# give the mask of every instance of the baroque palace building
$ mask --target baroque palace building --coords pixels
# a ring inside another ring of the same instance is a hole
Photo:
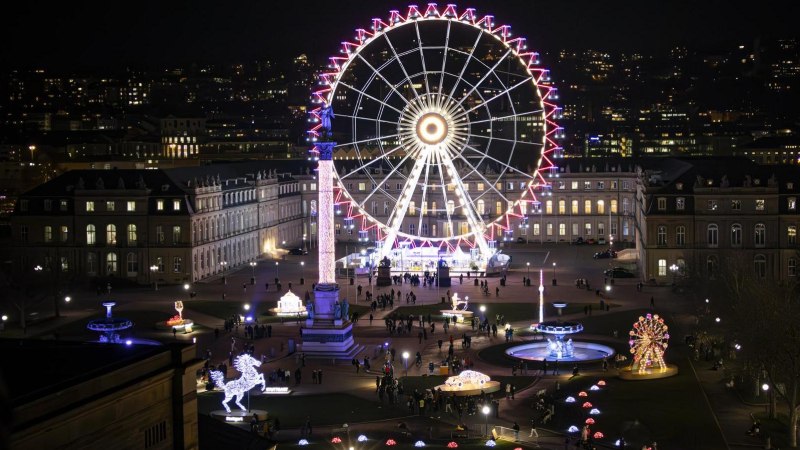
[[[12,217],[12,270],[33,272],[35,268],[59,281],[94,279],[119,279],[137,283],[178,283],[201,280],[247,263],[284,246],[297,246],[304,238],[309,224],[304,221],[308,206],[300,187],[313,178],[304,161],[257,161],[171,169],[77,170],[70,171],[22,195]]]
[[[22,195],[12,218],[14,270],[32,271],[37,266],[58,279],[124,279],[139,283],[176,283],[206,279],[264,256],[277,256],[276,250],[312,246],[316,240],[317,186],[311,161],[294,160],[245,162],[160,170],[73,170]],[[551,185],[501,240],[534,244],[588,242],[613,243],[614,249],[636,248],[638,274],[643,281],[670,284],[692,274],[713,277],[728,257],[751,265],[756,276],[774,280],[791,280],[797,276],[798,253],[797,232],[800,220],[797,209],[800,166],[758,165],[746,158],[719,158],[559,159],[559,167],[543,174]],[[464,179],[466,191],[484,193],[477,208],[484,221],[494,220],[507,205],[503,201],[520,195],[528,179],[511,176],[494,187],[482,186],[480,179]],[[445,236],[447,219],[414,199],[401,226],[405,232],[432,237]],[[375,230],[361,231],[357,220],[348,219],[343,211],[336,211],[334,231],[337,242],[366,247],[375,244]],[[395,203],[385,194],[397,194],[405,180],[400,176],[387,180],[383,190],[374,193],[362,207],[379,220],[386,221]],[[367,177],[349,176],[345,188],[360,203],[375,189]],[[458,227],[466,226],[467,220],[455,210],[451,215]],[[340,174],[348,171],[347,161],[336,161]]]

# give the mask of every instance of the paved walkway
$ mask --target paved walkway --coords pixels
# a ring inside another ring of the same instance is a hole
[[[750,424],[750,414],[760,408],[745,405],[720,382],[720,373],[708,370],[704,362],[694,362],[693,366],[697,379],[719,424],[719,432],[724,436],[729,448],[759,445],[758,439],[743,435]],[[547,262],[558,257],[558,286],[545,285],[545,298],[549,303],[555,299],[571,302],[598,302],[595,290],[576,289],[572,280],[586,277],[593,288],[603,285],[602,270],[609,262],[592,261],[589,255],[597,248],[562,246],[552,251]],[[435,340],[443,336],[437,323],[437,333],[420,344],[416,336],[408,337],[388,336],[382,319],[394,310],[376,311],[372,326],[363,317],[354,328],[355,339],[366,346],[365,353],[373,360],[373,369],[385,358],[385,345],[414,354],[419,350],[423,355],[424,366],[418,370],[413,364],[409,367],[409,376],[427,371],[427,361],[441,359]],[[681,336],[693,330],[692,315],[684,313],[692,308],[665,287],[645,287],[643,293],[635,290],[636,280],[616,280],[608,301],[620,305],[614,312],[642,309],[649,306],[652,296],[659,312],[674,314],[673,336]],[[198,292],[198,299],[219,299],[225,291],[230,301],[276,301],[279,295],[273,285],[275,270],[271,262],[259,263],[256,286],[249,287],[250,267],[243,267],[226,275],[227,287],[218,279],[194,284],[190,290]],[[374,400],[374,374],[355,375],[351,364],[333,365],[328,361],[306,360],[305,372],[321,367],[325,371],[326,381],[323,385],[302,383],[294,389],[297,395],[331,392],[344,392]],[[529,303],[533,309],[538,299],[537,286],[525,287],[522,282],[524,276],[538,280],[538,268],[529,269],[518,261],[517,269],[509,273],[507,286],[501,287],[500,296],[484,297],[476,286],[465,279],[461,285],[456,277],[450,290],[482,304],[518,302]],[[299,324],[273,324],[273,338],[255,340],[256,355],[270,355],[273,348],[276,356],[265,364],[264,371],[270,371],[279,367],[294,369],[299,363],[299,355],[289,355],[290,341],[300,343]],[[212,330],[217,327],[221,332],[217,339],[212,331],[176,336],[180,340],[196,339],[199,357],[209,348],[215,364],[227,359],[231,346],[231,338],[238,335],[222,333],[223,320],[191,310],[191,301],[186,301],[185,315]],[[68,322],[100,315],[98,297],[92,292],[83,294],[86,300],[63,310],[64,318],[33,323],[25,334],[13,326],[1,333],[5,337],[51,337],[54,331]],[[115,312],[133,309],[160,308],[170,313],[173,300],[186,295],[181,287],[165,286],[159,291],[144,289],[115,292],[114,299],[120,305]],[[528,423],[530,397],[540,389],[552,389],[556,381],[568,377],[550,375],[541,378],[529,389],[518,392],[516,400],[501,401],[499,425],[508,426],[516,419],[525,430]],[[296,280],[295,293],[311,289],[310,282],[298,289],[300,276],[311,279],[314,257],[294,257],[281,261],[280,274],[287,286],[290,279]],[[492,375],[508,375],[506,369],[486,364],[476,354],[485,347],[503,342],[503,338],[488,338],[472,333],[472,348],[465,351],[475,362],[476,369]],[[438,304],[447,289],[427,288],[405,284],[399,287],[403,295],[411,289],[417,296],[417,304]],[[563,437],[540,438],[543,448],[563,448]],[[340,296],[355,295],[355,286],[350,286],[342,279]],[[564,315],[563,320],[578,319],[588,323],[593,319],[582,314]],[[460,350],[460,334],[466,326],[461,325],[450,332],[456,337],[456,349]],[[382,288],[372,287],[374,295],[399,289],[396,285]],[[270,280],[270,291],[258,290],[260,280]],[[511,321],[516,329],[529,327],[529,321]],[[488,278],[491,293],[499,284],[499,278]],[[550,267],[544,267],[545,281],[549,282],[553,271]],[[516,260],[526,261],[523,253],[513,255]],[[531,258],[542,251],[538,246],[531,251]],[[244,283],[248,284],[247,292],[237,288]],[[241,349],[241,329],[236,344]],[[358,279],[367,291],[366,280]],[[406,305],[396,300],[395,308]],[[442,427],[453,427],[450,423],[442,422]],[[304,259],[306,267],[298,265]],[[291,431],[282,431],[287,436]]]

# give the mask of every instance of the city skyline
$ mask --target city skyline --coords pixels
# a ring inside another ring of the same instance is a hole
[[[155,2],[137,3],[136,8],[100,7],[93,3],[50,5],[44,9],[35,3],[11,5],[10,17],[17,18],[0,32],[9,45],[0,50],[0,60],[8,68],[48,67],[69,70],[89,70],[94,68],[216,62],[265,58],[283,59],[301,53],[308,53],[312,58],[320,60],[337,51],[339,42],[346,39],[355,28],[368,26],[371,17],[386,17],[390,9],[405,10],[409,2],[332,3],[320,1],[258,4],[198,2],[182,2],[167,9]],[[734,44],[752,46],[756,39],[797,37],[790,18],[798,16],[800,6],[770,2],[758,9],[745,2],[704,2],[698,5],[688,1],[670,2],[658,5],[623,1],[593,2],[583,0],[566,4],[518,1],[498,3],[475,1],[458,7],[476,7],[478,15],[493,14],[498,23],[513,23],[514,30],[527,37],[531,47],[543,52],[554,52],[562,48],[637,51],[663,50],[676,45],[707,49]]]

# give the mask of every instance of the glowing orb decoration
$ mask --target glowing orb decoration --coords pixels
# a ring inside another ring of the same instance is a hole
[[[576,402],[576,399],[574,397],[570,396],[568,396],[565,400],[566,403],[572,403]]]
[[[589,425],[593,425],[595,422],[596,421],[592,418],[587,418],[585,421],[585,423]]]
[[[588,397],[588,393],[585,391],[580,391],[578,395],[580,397]]]
[[[342,442],[341,438],[340,438],[337,436],[336,436],[331,439],[331,443],[336,444],[338,444]]]
[[[385,443],[386,446],[393,446],[397,445],[397,442],[393,439],[387,439],[387,441]]]
[[[359,435],[357,439],[358,442],[366,442],[368,439],[365,435],[361,434],[363,435]]]
[[[592,385],[589,389],[592,391],[597,391],[601,389],[596,385]]]
[[[570,433],[576,433],[580,430],[579,429],[577,426],[573,425],[569,427],[567,431]]]
[[[599,380],[597,383],[598,386],[602,386],[601,387],[606,385],[606,382],[603,380]]]
[[[594,415],[598,415],[600,414],[600,410],[597,408],[592,408],[589,413],[589,414]]]
[[[457,442],[453,441],[452,441],[447,444],[448,449],[449,448],[458,448],[458,446]]]
[[[418,448],[421,448],[426,446],[425,442],[424,442],[420,440],[415,442],[414,446]]]
[[[602,432],[598,431],[599,432],[595,432],[593,436],[595,440],[596,439],[600,439],[604,438],[604,434]]]
[[[494,447],[496,446],[496,442],[495,441],[490,439],[491,440],[487,440],[485,444],[488,447]]]
[[[231,410],[227,403],[231,400],[235,398],[235,403],[243,412],[248,410],[240,403],[244,396],[249,390],[258,385],[262,387],[262,392],[266,390],[266,383],[263,374],[258,372],[255,367],[261,367],[261,361],[248,354],[242,354],[234,359],[234,367],[242,374],[239,378],[226,383],[224,374],[219,371],[211,371],[210,376],[216,386],[224,390],[225,394],[222,404],[229,414]]]
[[[309,441],[306,439],[301,439],[298,441],[298,445],[301,446],[305,446],[309,445]]]
[[[592,403],[587,401],[588,402],[583,403],[582,407],[585,408],[591,408],[593,407]]]
[[[629,333],[629,339],[630,351],[633,356],[633,363],[631,371],[643,374],[649,369],[664,372],[668,369],[663,357],[668,345],[669,336],[668,328],[663,319],[657,314],[648,314],[645,316],[640,316],[637,322],[633,324],[633,328]]]

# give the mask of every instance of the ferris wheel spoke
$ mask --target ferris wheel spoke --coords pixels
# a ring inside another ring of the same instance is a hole
[[[414,84],[407,71],[400,57],[397,53],[395,48],[388,36],[388,33],[384,33],[383,35],[388,44],[404,75],[406,79],[416,98],[419,98],[419,94],[414,86]]]
[[[492,190],[506,202],[510,200],[494,185],[496,184],[490,181],[474,166],[465,158],[461,155],[458,156],[465,164],[469,166],[476,175],[485,182],[488,187]]]
[[[475,124],[489,122],[497,122],[524,116],[542,113],[542,109],[524,112],[517,113],[505,116],[488,118],[489,119],[483,119],[474,121],[470,121],[470,124]]]
[[[375,141],[379,141],[382,139],[387,139],[399,137],[402,134],[397,133],[391,135],[381,136],[349,142],[335,145],[335,148],[345,147],[346,146],[357,145],[363,143]]]
[[[370,166],[378,162],[382,161],[382,158],[375,158],[370,160],[364,164],[358,167],[339,177],[340,180],[343,180],[351,176],[356,175],[367,169]],[[388,151],[383,153],[383,158],[387,158],[394,153],[402,149],[403,145],[399,145]]]
[[[441,72],[439,82],[437,94],[437,106],[441,108],[443,104],[444,95],[442,95],[445,73],[446,68],[447,56],[449,49],[449,42],[450,38],[451,26],[452,22],[448,20],[445,38],[445,42],[443,51]]]
[[[354,120],[361,120],[375,122],[384,123],[397,126],[396,122],[389,121],[381,119],[349,115],[336,112],[336,117],[341,117],[348,118]]]
[[[406,215],[411,201],[413,197],[413,193],[416,188],[423,169],[432,151],[432,147],[426,147],[420,155],[415,161],[410,174],[407,178],[398,200],[387,221],[388,229],[388,234],[386,238],[386,242],[394,242],[399,230]],[[385,245],[381,257],[382,258],[388,250]]]
[[[488,136],[481,134],[472,134],[471,137],[478,137],[491,140],[494,140],[516,144],[524,144],[529,145],[540,146],[545,145],[541,142],[523,141],[515,140],[511,139],[503,138],[492,136]]]
[[[532,175],[526,173],[512,166],[493,157],[487,153],[481,151],[469,145],[464,146],[480,154],[481,156],[493,161],[511,171],[519,174],[532,179]]]
[[[427,212],[427,206],[423,211],[422,207],[426,205],[427,199],[427,192],[430,170],[431,165],[428,163],[426,163],[424,181],[422,185],[421,201],[420,206],[420,211],[418,223],[418,229],[421,233],[424,216]]]
[[[359,51],[358,56],[373,72],[374,74],[371,79],[377,78],[384,82],[407,106],[409,103],[401,93],[397,91],[396,87],[383,77],[380,73],[370,62],[366,60]]]
[[[390,170],[386,177],[383,178],[380,185],[384,185],[395,173],[398,173],[398,169],[411,157],[411,153],[407,152],[405,156]],[[364,200],[364,203],[374,195],[377,190],[375,190],[369,193]]]
[[[456,195],[459,201],[459,205],[472,230],[475,241],[482,251],[488,252],[489,248],[483,234],[485,228],[485,224],[482,219],[473,208],[474,204],[471,200],[463,185],[463,181],[458,175],[458,171],[448,155],[444,154],[441,159],[447,170],[451,183],[455,185]],[[455,234],[462,234],[460,232]]]
[[[430,89],[428,79],[428,75],[423,48],[422,39],[420,33],[419,26],[419,22],[415,21],[414,23],[416,35],[417,36],[418,48],[420,55],[423,73],[423,78],[425,87],[425,91],[428,97],[430,96]]]
[[[359,89],[349,85],[343,82],[339,81],[338,84],[343,86],[357,93],[373,100],[374,101],[379,103],[401,114],[402,114],[402,111],[387,103]]]
[[[533,80],[533,77],[528,77],[515,84],[511,87],[505,90],[490,98],[484,102],[478,105],[476,105],[464,111],[462,115],[468,114],[478,108],[485,105],[494,100],[507,94],[518,87],[523,85],[528,82]]]
[[[512,53],[512,49],[510,47],[487,72],[483,74],[482,78],[477,82],[473,86],[457,103],[456,105],[461,105],[482,83],[492,75],[493,75],[497,67]]]
[[[454,96],[459,83],[462,79],[471,59],[470,55],[472,55],[476,49],[483,35],[483,31],[480,31],[470,51],[465,59],[465,62],[456,80],[451,89],[449,96],[451,98]]]

